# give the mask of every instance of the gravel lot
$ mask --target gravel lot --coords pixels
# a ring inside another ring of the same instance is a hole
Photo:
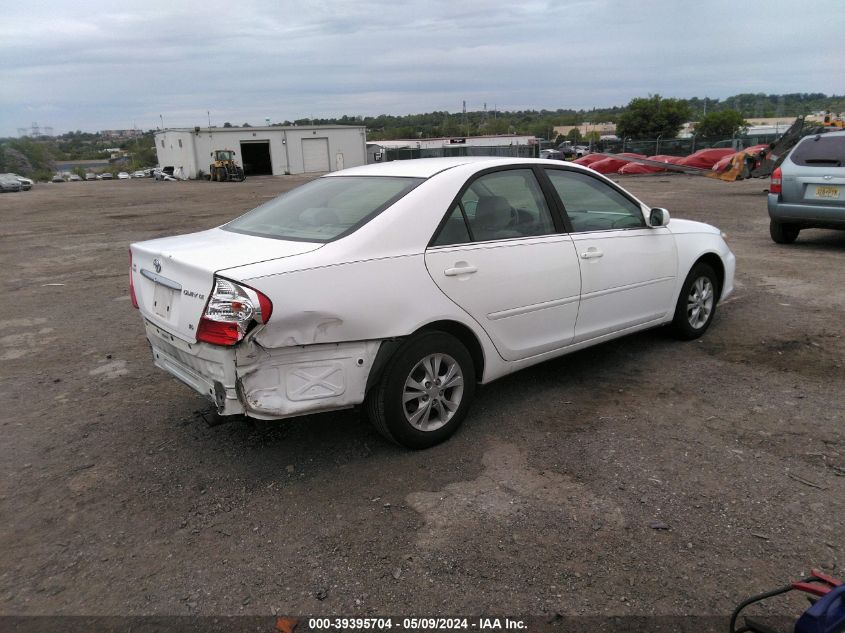
[[[125,181],[42,184],[27,193],[1,195],[0,392],[3,404],[0,452],[0,615],[319,614],[725,615],[745,596],[778,586],[819,566],[845,577],[845,283],[845,232],[805,231],[793,247],[770,242],[763,180],[729,183],[673,174],[618,179],[652,205],[723,228],[738,259],[737,287],[702,340],[681,344],[658,330],[635,335],[535,367],[481,388],[466,424],[454,439],[428,452],[409,452],[385,443],[355,410],[262,425],[242,419],[210,428],[202,418],[212,410],[204,399],[151,365],[141,321],[127,298],[128,242],[208,228],[304,181],[304,177],[252,178],[243,183]],[[797,599],[781,602],[783,612],[799,613],[806,603]]]

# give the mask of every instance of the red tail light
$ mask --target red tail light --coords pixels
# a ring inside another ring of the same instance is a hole
[[[132,253],[130,248],[129,253],[129,284],[130,296],[133,307],[137,309],[139,306],[136,296],[135,292],[133,279],[132,260]]]
[[[224,279],[215,277],[214,286],[203,315],[200,320],[196,339],[216,345],[234,345],[243,339],[253,322],[266,323],[272,313],[272,302],[264,295],[253,288]]]
[[[769,189],[769,193],[780,194],[782,191],[782,171],[780,167],[777,167],[773,172],[771,177],[771,181]]]
[[[202,341],[216,345],[229,346],[233,345],[241,340],[242,334],[237,323],[232,323],[213,321],[203,316],[200,321],[197,333],[197,340]]]

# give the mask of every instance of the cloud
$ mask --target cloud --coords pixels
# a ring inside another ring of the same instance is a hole
[[[349,3],[338,0],[284,1],[276,3],[218,1],[184,4],[156,0],[119,8],[99,3],[30,2],[6,7],[0,29],[0,136],[12,135],[38,115],[41,125],[51,125],[58,131],[158,125],[160,112],[169,126],[203,124],[210,109],[214,123],[292,119],[347,114],[409,113],[436,110],[458,111],[465,98],[470,109],[480,109],[484,102],[501,108],[586,108],[626,104],[631,98],[653,93],[679,97],[723,97],[742,92],[841,92],[841,79],[829,69],[844,65],[836,20],[796,17],[793,2],[779,0],[760,5],[721,0],[704,3],[680,3],[670,0],[631,3],[612,0],[551,1],[473,0],[428,0],[409,4],[374,0]],[[835,0],[819,0],[813,7],[813,16],[838,15],[841,6]]]

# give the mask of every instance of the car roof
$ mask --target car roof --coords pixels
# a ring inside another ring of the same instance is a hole
[[[323,177],[352,176],[384,176],[405,177],[428,178],[446,170],[469,164],[477,164],[479,168],[502,166],[523,163],[527,164],[535,163],[559,166],[562,162],[538,159],[507,157],[477,156],[465,157],[426,158],[392,161],[365,165],[327,174]],[[580,164],[572,167],[581,168]]]

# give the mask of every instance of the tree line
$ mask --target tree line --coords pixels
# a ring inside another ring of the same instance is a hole
[[[747,117],[789,117],[827,110],[836,113],[845,111],[845,96],[829,96],[822,93],[758,94],[747,93],[720,99],[705,98],[677,99],[652,95],[632,99],[627,105],[606,108],[502,111],[495,108],[463,112],[436,111],[427,113],[402,115],[350,116],[287,120],[271,124],[275,126],[308,125],[366,125],[368,140],[381,140],[511,134],[529,135],[561,142],[563,137],[555,138],[554,127],[606,122],[615,123],[619,137],[637,139],[673,138],[686,121],[697,121],[696,136],[705,139],[729,138],[745,126]],[[115,141],[94,133],[75,131],[56,137],[0,139],[0,173],[9,171],[42,178],[54,172],[56,160],[77,160],[103,158],[107,148],[118,147],[133,155],[131,168],[149,167],[156,162],[152,130],[137,139]],[[576,142],[584,140],[576,129],[567,139]],[[228,121],[223,127],[235,127]]]

